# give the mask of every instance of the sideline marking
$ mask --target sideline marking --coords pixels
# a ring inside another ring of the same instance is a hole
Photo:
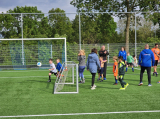
[[[61,114],[48,114],[34,115],[22,115],[8,116],[0,116],[0,118],[13,118],[16,117],[14,118],[19,117],[37,117],[52,116],[67,116],[71,115],[69,116],[76,115],[91,115],[106,114],[117,114],[132,113],[147,113],[156,112],[160,112],[160,110],[151,110],[149,111],[129,111],[115,112],[105,112],[91,113],[75,113]]]

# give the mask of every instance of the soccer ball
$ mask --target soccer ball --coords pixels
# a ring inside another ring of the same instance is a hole
[[[40,67],[42,64],[41,62],[38,62],[37,65],[38,66]]]

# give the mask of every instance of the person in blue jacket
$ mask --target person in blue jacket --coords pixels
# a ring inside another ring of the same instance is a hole
[[[149,49],[149,45],[147,43],[145,46],[145,49],[141,51],[141,52],[139,56],[139,66],[141,67],[140,76],[140,83],[138,84],[139,86],[143,85],[142,78],[143,80],[143,74],[146,68],[147,71],[148,79],[148,86],[152,86],[151,83],[151,64],[153,68],[155,61],[155,60],[153,52]]]
[[[95,76],[97,72],[97,69],[100,69],[100,65],[99,60],[97,53],[97,49],[95,48],[94,47],[91,51],[91,52],[88,56],[88,57],[86,65],[88,71],[89,70],[92,75],[92,81],[91,90],[94,90],[96,86],[95,84],[94,86]]]
[[[125,47],[121,47],[121,51],[119,51],[118,57],[122,56],[123,58],[124,63],[126,63],[127,55],[125,49]]]

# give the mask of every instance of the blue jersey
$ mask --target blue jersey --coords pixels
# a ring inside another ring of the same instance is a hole
[[[56,68],[59,72],[61,69],[62,65],[59,61],[59,64],[58,62]]]
[[[127,56],[126,55],[126,51],[119,51],[119,53],[118,57],[122,56],[124,58],[122,59],[126,61]]]
[[[151,67],[151,63],[152,63],[152,66],[154,66],[155,60],[153,52],[149,49],[146,49],[142,50],[139,56],[139,65],[143,66],[144,67]],[[153,62],[151,62],[151,61],[152,61]]]

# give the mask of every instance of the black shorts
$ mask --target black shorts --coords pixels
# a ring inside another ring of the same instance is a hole
[[[57,73],[58,72],[54,72],[50,71],[50,73],[55,75],[56,77]]]
[[[134,64],[132,63],[128,63],[127,61],[127,65],[133,66],[132,65]]]
[[[158,64],[158,60],[155,60],[154,66],[157,66]]]
[[[104,67],[102,68],[98,71],[98,73],[103,74],[104,70]]]

